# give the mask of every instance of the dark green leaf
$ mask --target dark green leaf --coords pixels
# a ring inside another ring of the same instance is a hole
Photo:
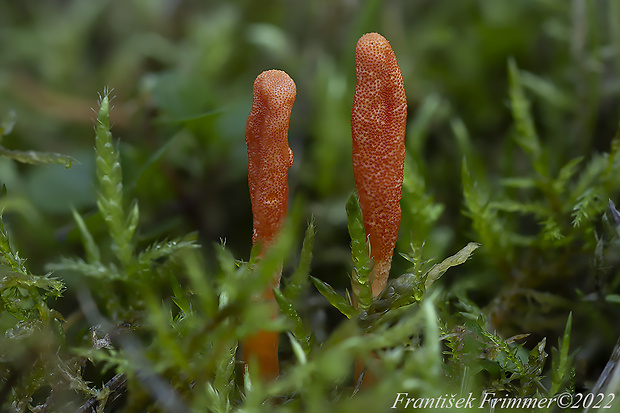
[[[331,305],[338,309],[342,314],[349,318],[355,317],[358,311],[339,294],[328,284],[314,277],[310,276],[310,277],[318,291],[326,298],[327,298]]]

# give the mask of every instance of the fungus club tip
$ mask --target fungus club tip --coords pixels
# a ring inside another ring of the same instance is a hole
[[[371,54],[376,53],[376,51],[384,51],[388,48],[391,52],[391,48],[388,40],[384,37],[378,33],[372,32],[374,33],[368,33],[361,36],[357,43],[356,48],[356,57],[359,58],[362,54],[366,53]]]
[[[254,83],[254,93],[258,93],[262,96],[277,102],[288,103],[292,104],[294,102],[296,95],[296,85],[290,76],[284,71],[272,69],[265,71],[258,75]]]

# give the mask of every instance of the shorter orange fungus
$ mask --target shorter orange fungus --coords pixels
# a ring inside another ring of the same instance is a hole
[[[287,174],[293,163],[293,154],[288,145],[288,130],[290,115],[296,95],[296,85],[286,72],[275,70],[270,70],[262,73],[255,79],[253,91],[253,104],[247,120],[245,133],[248,152],[248,178],[253,217],[253,243],[261,242],[265,247],[274,240],[286,216],[288,199]]]
[[[259,244],[260,249],[259,256],[274,241],[286,217],[288,201],[288,187],[287,183],[288,171],[293,163],[293,154],[288,145],[288,129],[290,116],[296,95],[296,85],[286,72],[275,70],[262,72],[255,80],[253,90],[253,104],[247,120],[245,134],[248,153],[248,179],[253,217],[253,245]],[[261,376],[266,379],[273,379],[279,374],[278,359],[278,332],[260,331],[244,340],[242,358],[246,361],[256,360]],[[263,293],[262,298],[273,302],[274,298],[271,287],[279,287],[280,277],[279,271],[274,277],[271,285]],[[277,310],[274,302],[274,317]]]

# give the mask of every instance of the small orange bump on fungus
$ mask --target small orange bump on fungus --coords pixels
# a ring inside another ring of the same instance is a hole
[[[296,95],[296,86],[288,74],[279,70],[269,70],[260,74],[255,80],[253,90],[253,104],[247,120],[245,134],[248,153],[248,179],[253,217],[253,244],[263,251],[274,241],[286,217],[288,202],[288,188],[287,181],[288,171],[293,163],[293,154],[288,145],[288,129],[290,116]],[[278,356],[278,332],[260,331],[244,340],[242,357],[244,361],[256,360],[261,377],[265,379],[273,379],[279,375]],[[272,287],[278,287],[281,273],[276,273],[270,287],[263,292],[262,298],[274,302]],[[277,310],[274,303],[274,317]]]
[[[351,118],[352,138],[352,156],[354,176],[366,234],[369,238],[372,257],[374,261],[372,290],[374,296],[378,295],[386,285],[391,265],[392,256],[398,234],[401,217],[400,203],[404,168],[407,107],[403,78],[394,53],[388,41],[378,33],[367,33],[360,38],[356,47],[356,70],[357,80]]]

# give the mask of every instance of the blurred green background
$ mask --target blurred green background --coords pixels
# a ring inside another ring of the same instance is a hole
[[[244,131],[255,76],[271,67],[285,70],[296,81],[298,91],[288,137],[296,159],[288,177],[291,197],[303,199],[303,217],[316,216],[317,230],[312,274],[340,288],[347,286],[351,262],[344,204],[354,188],[350,156],[350,111],[355,83],[354,47],[358,38],[366,32],[377,31],[389,39],[402,69],[409,103],[408,147],[425,181],[426,193],[444,208],[435,225],[427,227],[404,216],[399,252],[407,252],[409,241],[427,240],[427,256],[436,258],[452,254],[476,237],[462,212],[461,165],[464,149],[456,138],[466,133],[472,141],[468,156],[472,171],[483,165],[490,182],[525,171],[528,164],[509,135],[514,132],[508,100],[507,60],[512,56],[520,69],[542,143],[550,151],[549,162],[552,173],[575,156],[608,150],[618,123],[620,88],[620,2],[616,0],[456,0],[326,0],[304,1],[61,0],[33,1],[7,0],[0,3],[0,120],[14,111],[18,122],[1,144],[10,149],[51,151],[69,154],[78,161],[71,167],[22,165],[0,158],[0,178],[9,191],[2,204],[15,242],[33,272],[43,273],[45,264],[62,255],[81,253],[69,206],[84,214],[95,236],[107,232],[95,211],[93,110],[105,87],[113,88],[112,132],[120,141],[126,189],[140,202],[143,243],[196,231],[208,257],[212,244],[224,239],[237,258],[246,259],[250,253],[252,221],[247,182],[247,160]],[[482,306],[493,300],[496,281],[476,298]],[[408,268],[405,259],[394,257],[394,272],[399,273]],[[555,331],[563,330],[566,313],[559,316]],[[613,344],[613,331],[606,340]]]

